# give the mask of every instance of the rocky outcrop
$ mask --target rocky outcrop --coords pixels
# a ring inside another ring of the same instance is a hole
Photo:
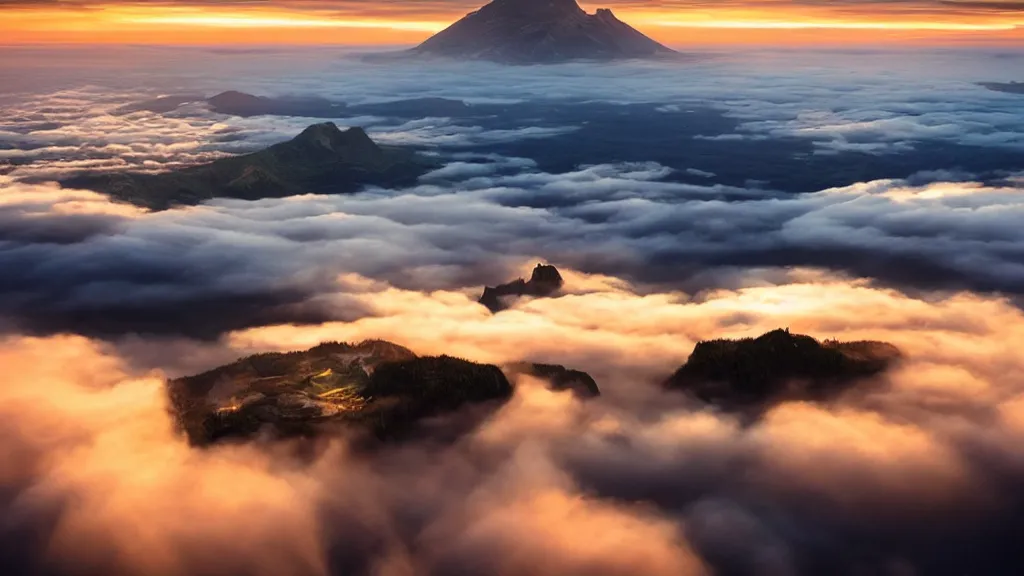
[[[507,370],[510,374],[523,374],[546,381],[551,389],[557,391],[570,391],[576,396],[583,399],[596,397],[600,395],[600,390],[594,378],[588,373],[560,365],[537,363],[519,362],[508,365]]]
[[[533,271],[529,281],[520,278],[512,282],[494,287],[486,287],[478,302],[488,308],[492,313],[496,313],[507,308],[510,301],[522,296],[543,297],[551,296],[559,291],[565,282],[555,266],[538,263]]]
[[[820,342],[809,336],[791,333],[780,328],[755,338],[703,341],[698,343],[690,357],[665,383],[667,387],[688,392],[703,401],[725,409],[763,408],[777,401],[792,400],[825,400],[843,391],[856,381],[879,374],[891,366],[901,355],[898,349],[887,343],[871,341],[845,342],[830,340]]]
[[[465,405],[507,400],[512,396],[513,388],[504,374],[497,366],[477,363],[448,356],[418,358],[382,364],[371,376],[362,393],[368,400],[362,420],[370,425],[378,436],[391,437],[403,434],[422,419],[456,410]]]

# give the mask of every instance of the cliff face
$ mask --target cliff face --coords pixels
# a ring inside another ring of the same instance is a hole
[[[496,0],[467,15],[413,50],[417,54],[466,59],[480,59],[517,64],[553,63],[574,60],[603,60],[643,58],[671,55],[673,51],[649,38],[615,17],[610,10],[600,9],[594,14],[588,14],[573,0]]]

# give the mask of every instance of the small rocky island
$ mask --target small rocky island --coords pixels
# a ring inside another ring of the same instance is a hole
[[[686,363],[665,382],[666,387],[687,392],[700,400],[726,410],[763,409],[777,402],[789,400],[820,401],[834,397],[859,380],[875,376],[889,368],[901,357],[900,350],[888,343],[873,341],[842,342],[835,340],[819,341],[810,336],[790,333],[788,329],[778,329],[757,337],[734,340],[722,339],[698,342]]]
[[[381,340],[370,340],[355,344],[328,342],[301,352],[257,354],[200,374],[168,382],[168,393],[172,411],[180,427],[193,445],[205,445],[225,439],[247,439],[262,434],[272,438],[315,435],[341,429],[367,434],[369,438],[394,439],[413,431],[421,421],[472,406],[495,409],[513,394],[513,386],[499,367],[447,356],[421,357],[405,347]],[[554,390],[572,390],[588,397],[598,394],[597,385],[588,374],[558,366],[517,362],[508,374],[527,373],[550,382]]]
[[[496,313],[509,307],[511,301],[523,296],[542,297],[548,297],[558,292],[565,282],[556,267],[539,263],[533,271],[529,281],[520,278],[515,281],[493,287],[486,287],[478,302],[488,308],[492,313]]]

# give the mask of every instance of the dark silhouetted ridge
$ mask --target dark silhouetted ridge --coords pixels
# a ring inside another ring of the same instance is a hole
[[[254,153],[216,160],[210,163],[159,174],[124,173],[87,173],[64,180],[62,184],[67,187],[91,189],[108,194],[114,198],[152,209],[164,209],[177,205],[194,204],[217,197],[237,198],[251,200],[315,193],[352,193],[366,185],[393,186],[411,184],[421,175],[435,167],[433,163],[407,150],[379,147],[362,128],[355,127],[342,131],[332,121],[309,126],[293,139]]]
[[[446,356],[418,357],[406,348],[382,340],[371,340],[356,344],[328,342],[300,352],[257,354],[195,376],[178,379],[167,383],[172,410],[180,426],[193,444],[205,445],[223,438],[247,438],[262,432],[278,437],[315,435],[335,425],[363,431],[378,437],[395,437],[411,430],[422,419],[457,410],[464,405],[506,400],[512,393],[512,386],[498,367]]]
[[[601,9],[592,15],[588,14],[573,0],[495,0],[464,17],[412,50],[414,54],[467,59],[481,59],[520,64],[561,62],[571,60],[607,60],[629,58],[647,58],[675,54],[672,50],[658,43],[616,18],[610,10]]]
[[[561,365],[523,362],[518,362],[508,366],[509,372],[513,374],[524,374],[547,381],[550,389],[558,391],[570,391],[579,398],[592,398],[600,395],[600,390],[597,383],[591,375],[583,371],[567,368]]]
[[[331,101],[326,99],[314,96],[284,96],[274,97],[258,96],[238,91],[230,90],[216,95],[206,100],[212,110],[219,113],[247,117],[263,115],[322,117],[330,118],[338,116],[346,107],[345,103]]]
[[[1014,94],[1024,94],[1024,82],[1013,81],[1009,82],[980,82],[979,85],[990,90],[995,91]]]

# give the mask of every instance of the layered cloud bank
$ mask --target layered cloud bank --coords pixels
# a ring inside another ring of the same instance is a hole
[[[1021,365],[1014,346],[1024,328],[1024,315],[1002,302],[967,296],[931,303],[876,289],[823,279],[777,288],[752,288],[689,304],[665,297],[636,295],[599,278],[580,279],[596,292],[533,304],[502,318],[500,330],[454,298],[392,292],[379,295],[386,318],[325,326],[313,334],[292,327],[237,335],[236,346],[267,344],[284,347],[320,337],[383,336],[433,352],[441,349],[496,361],[520,354],[570,356],[602,377],[603,399],[585,402],[520,379],[514,399],[473,433],[452,444],[405,443],[370,454],[350,451],[344,438],[326,439],[314,446],[224,446],[195,451],[174,433],[164,405],[160,373],[138,374],[101,346],[81,338],[7,339],[0,353],[6,370],[0,401],[5,433],[3,487],[5,565],[48,573],[423,574],[792,574],[865,570],[874,573],[952,574],[1019,568],[1011,541],[1019,527]],[[694,333],[753,334],[784,321],[811,333],[892,340],[908,352],[909,362],[879,382],[862,386],[833,405],[783,404],[749,426],[652,386],[647,376],[682,358]],[[587,321],[600,312],[629,320],[626,325],[593,327]]]
[[[411,190],[350,196],[310,196],[252,202],[219,200],[210,205],[148,214],[94,194],[9,182],[0,203],[5,249],[0,255],[0,265],[15,272],[0,281],[3,316],[17,328],[37,333],[72,332],[103,335],[133,332],[209,337],[235,329],[282,322],[305,323],[372,315],[374,309],[357,297],[367,288],[345,281],[350,273],[405,289],[474,291],[517,274],[526,261],[537,257],[591,273],[611,275],[644,285],[673,287],[692,293],[784,279],[786,267],[821,267],[908,290],[977,291],[1020,297],[1024,279],[1018,221],[1024,208],[1018,188],[954,182],[911,187],[903,182],[877,182],[801,196],[762,195],[723,202],[724,187],[657,182],[664,169],[656,165],[605,165],[565,174],[528,173],[471,177],[454,190],[428,184]],[[482,169],[497,169],[502,164],[475,164]]]
[[[988,91],[973,82],[1004,78],[1020,55],[1004,53],[762,55],[749,62],[728,54],[671,67],[637,64],[595,69],[580,65],[535,69],[377,67],[322,52],[260,50],[253,52],[146,50],[147,72],[126,71],[116,52],[51,66],[51,74],[26,73],[47,57],[19,51],[0,73],[0,268],[0,563],[18,574],[453,575],[737,575],[868,574],[938,576],[1021,573],[1024,406],[1022,216],[1019,96]],[[356,340],[384,338],[424,354],[451,354],[482,362],[549,361],[588,371],[600,382],[602,397],[585,402],[522,377],[509,403],[457,440],[422,439],[367,451],[342,436],[307,441],[189,448],[167,413],[164,378],[199,372],[252,352],[304,349],[325,340]],[[118,108],[159,94],[214,93],[231,87],[263,94],[317,94],[366,108],[336,119],[339,125],[365,125],[379,142],[416,147],[441,165],[409,188],[250,201],[217,201],[153,213],[55,182],[76,171],[164,171],[262,147],[298,134],[311,118],[222,116],[198,101],[164,114]],[[755,420],[735,418],[659,385],[703,338],[754,336],[779,327],[824,338],[891,341],[906,355],[900,366],[829,403],[783,403]],[[540,260],[558,265],[567,283],[558,297],[520,301],[495,316],[476,302],[483,288],[526,274]],[[198,53],[209,66],[200,72],[186,63]],[[450,101],[408,101],[427,94]]]

